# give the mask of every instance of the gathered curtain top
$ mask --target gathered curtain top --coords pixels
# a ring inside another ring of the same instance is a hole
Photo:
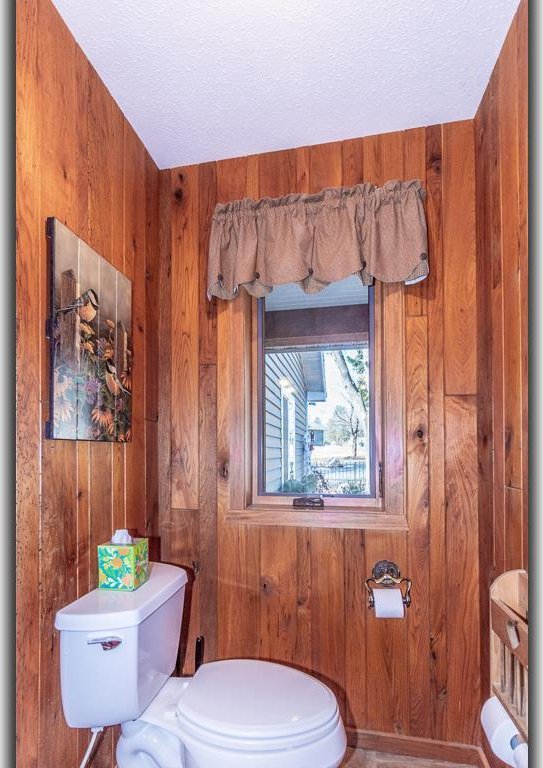
[[[260,298],[270,294],[274,286],[295,282],[307,293],[316,293],[332,283],[358,273],[364,285],[371,285],[373,281],[415,283],[429,275],[426,219],[423,204],[425,193],[419,180],[405,182],[394,180],[379,187],[366,183],[350,187],[328,188],[316,194],[292,194],[279,198],[245,199],[215,206],[211,224],[208,265],[208,297],[235,298],[241,285],[253,296]]]

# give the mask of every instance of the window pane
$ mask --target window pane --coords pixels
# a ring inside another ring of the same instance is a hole
[[[363,287],[357,276],[333,285],[314,295],[305,295],[296,284],[276,288],[269,298],[260,302],[260,389],[261,439],[260,492],[292,495],[373,496],[371,463],[373,452],[373,420],[371,412],[372,354],[372,290]]]

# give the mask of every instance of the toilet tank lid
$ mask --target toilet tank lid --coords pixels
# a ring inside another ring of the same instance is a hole
[[[160,563],[149,563],[150,573],[148,581],[133,592],[121,592],[95,589],[58,611],[55,618],[55,628],[59,630],[78,631],[98,631],[119,629],[138,625],[187,583],[187,574],[182,568]]]

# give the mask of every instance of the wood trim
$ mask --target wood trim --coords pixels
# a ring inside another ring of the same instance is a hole
[[[507,606],[503,601],[496,597],[491,600],[491,625],[492,629],[498,636],[503,644],[505,644],[513,655],[518,658],[523,667],[528,667],[528,628],[526,623],[521,621],[516,613]],[[507,630],[507,626],[509,622],[513,623],[517,629],[519,640],[519,645],[513,649]]]
[[[331,496],[323,496],[324,502],[324,509],[345,510],[374,511],[380,510],[381,514],[386,514],[384,504],[382,498],[363,497]],[[255,495],[251,504],[247,505],[247,508],[269,508],[273,509],[282,508],[288,508],[293,509],[292,504],[292,500],[301,494],[283,494],[279,495],[269,494],[263,494],[259,495]]]
[[[250,346],[230,344],[230,354],[233,370],[245,372],[234,379],[230,397],[240,400],[239,413],[244,412],[245,436],[251,435],[251,446],[245,454],[246,474],[245,504],[234,504],[227,517],[230,522],[311,526],[391,530],[407,530],[403,464],[405,457],[406,400],[404,362],[404,333],[399,333],[402,343],[386,344],[385,328],[391,339],[398,339],[398,329],[403,328],[404,299],[403,287],[388,290],[393,299],[388,302],[383,301],[383,294],[387,287],[378,282],[374,288],[374,309],[373,382],[372,391],[374,407],[373,414],[375,435],[373,468],[375,489],[379,488],[379,463],[383,468],[383,496],[363,498],[325,497],[326,511],[300,511],[285,503],[285,495],[258,494],[258,465],[251,457],[259,456],[258,425],[259,417],[258,404],[258,312],[256,300],[247,301],[246,316],[251,302],[251,320],[249,329],[247,319],[241,336],[250,338]],[[233,436],[243,426],[238,419],[232,419]],[[235,348],[245,350],[250,359],[241,358]],[[242,445],[242,435],[230,438],[235,444]],[[386,367],[391,386],[387,388],[383,371]],[[390,435],[389,440],[382,431],[384,423]],[[384,415],[384,403],[388,403],[386,421]],[[247,379],[249,374],[251,383],[248,390]]]
[[[446,761],[485,768],[490,767],[482,748],[474,745],[387,733],[366,731],[351,728],[347,728],[347,742],[350,747],[401,755],[403,756]]]
[[[304,527],[333,528],[382,530],[408,530],[407,518],[402,515],[388,515],[382,511],[374,512],[363,510],[357,511],[353,509],[315,510],[301,511],[292,507],[264,507],[260,505],[250,505],[242,509],[231,509],[226,516],[226,521],[232,523],[266,525],[274,525]]]

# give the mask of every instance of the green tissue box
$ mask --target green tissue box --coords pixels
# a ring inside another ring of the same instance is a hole
[[[149,575],[148,538],[135,538],[132,544],[114,544],[110,542],[98,545],[98,580],[100,589],[122,591],[133,591],[147,581]]]

